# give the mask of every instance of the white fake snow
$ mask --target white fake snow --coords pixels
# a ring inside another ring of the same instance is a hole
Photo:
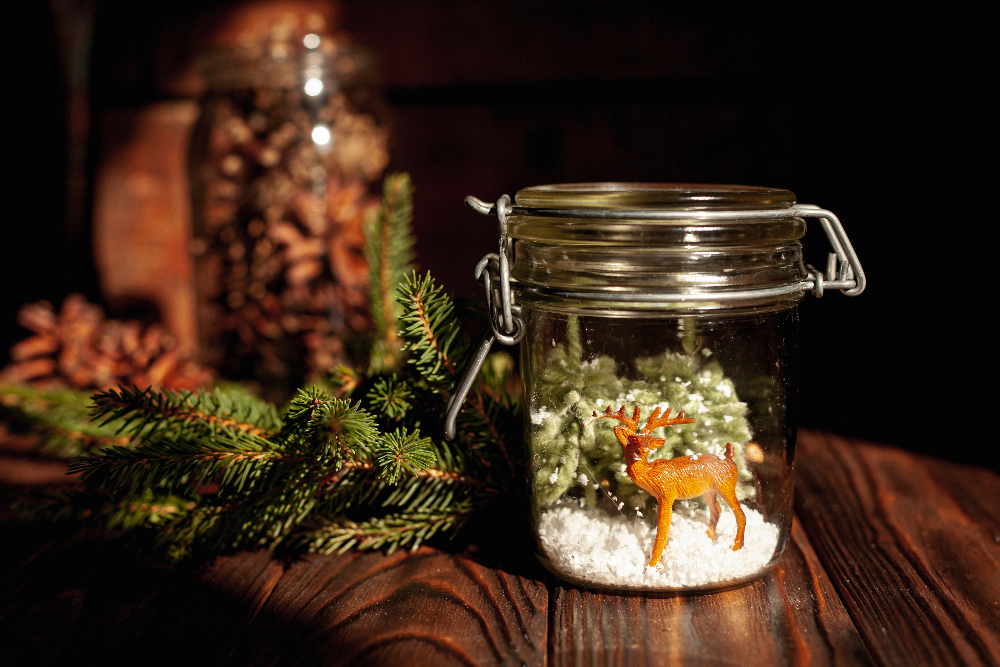
[[[541,425],[546,419],[552,415],[551,411],[542,406],[538,411],[532,411],[530,414],[530,419],[534,425]]]
[[[656,536],[655,524],[636,517],[629,523],[620,515],[610,515],[600,509],[563,505],[542,513],[538,521],[538,531],[543,551],[556,569],[571,578],[597,585],[624,586],[634,588],[691,588],[747,578],[757,573],[771,561],[778,539],[778,526],[765,522],[759,512],[743,507],[747,520],[743,548],[735,552],[731,549],[736,533],[735,517],[731,512],[723,510],[717,528],[717,537],[714,543],[706,534],[707,524],[674,512],[667,544],[658,565],[653,568],[647,566]]]

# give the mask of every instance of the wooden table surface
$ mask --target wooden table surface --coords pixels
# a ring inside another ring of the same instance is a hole
[[[424,547],[412,552],[312,555],[286,562],[267,552],[243,552],[198,565],[172,567],[88,535],[51,537],[30,524],[5,524],[0,561],[6,568],[0,590],[0,665],[81,663],[100,660],[100,664],[377,665],[800,665],[853,665],[1000,664],[1000,476],[993,472],[815,432],[801,432],[796,463],[796,516],[790,545],[777,567],[761,580],[736,590],[695,596],[612,595],[570,587],[520,560],[480,552],[455,554]]]

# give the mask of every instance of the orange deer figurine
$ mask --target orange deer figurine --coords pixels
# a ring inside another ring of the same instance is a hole
[[[706,454],[676,457],[668,460],[657,460],[651,463],[647,459],[648,453],[663,446],[666,440],[649,435],[655,428],[695,422],[693,418],[685,418],[682,410],[675,419],[669,419],[670,407],[660,416],[660,407],[655,408],[643,428],[639,431],[640,408],[636,406],[631,420],[626,417],[624,405],[614,414],[609,405],[603,414],[599,414],[595,411],[586,426],[600,419],[611,418],[622,422],[623,426],[616,426],[613,432],[625,450],[627,476],[639,487],[654,496],[658,503],[657,533],[649,566],[655,566],[659,561],[668,539],[674,499],[689,499],[702,495],[706,497],[710,513],[708,536],[714,540],[721,509],[716,496],[721,494],[733,511],[737,522],[737,534],[732,550],[739,550],[743,545],[746,520],[735,494],[737,468],[733,460],[733,446],[727,442],[724,458]]]

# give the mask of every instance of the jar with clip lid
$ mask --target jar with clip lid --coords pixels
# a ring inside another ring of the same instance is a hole
[[[343,340],[353,332],[368,330],[368,269],[364,255],[363,219],[379,205],[368,186],[380,178],[388,160],[388,131],[380,119],[383,113],[373,57],[344,38],[325,33],[320,16],[310,15],[301,21],[289,15],[263,35],[247,35],[236,47],[219,49],[204,56],[203,70],[207,88],[192,139],[191,164],[193,217],[193,250],[196,270],[200,360],[230,378],[256,381],[273,401],[284,401],[296,387],[347,360]]]
[[[525,407],[526,484],[538,557],[547,568],[569,582],[596,588],[654,591],[704,591],[740,585],[760,577],[778,560],[790,537],[797,419],[798,305],[809,292],[818,297],[833,288],[853,297],[865,290],[864,272],[838,218],[826,209],[796,203],[793,192],[771,188],[719,185],[598,183],[528,187],[491,205],[471,197],[465,201],[475,210],[498,219],[499,253],[486,256],[476,268],[476,278],[484,283],[491,325],[449,405],[445,437],[453,437],[455,416],[493,343],[519,344]],[[832,247],[824,272],[803,264],[801,243],[808,218],[817,218]]]

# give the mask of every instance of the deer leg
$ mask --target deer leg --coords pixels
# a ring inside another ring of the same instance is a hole
[[[721,508],[718,501],[716,492],[713,490],[709,490],[704,493],[709,509],[710,515],[709,529],[705,532],[714,542],[716,538],[716,529],[718,521],[720,517]]]
[[[668,540],[669,533],[672,515],[673,496],[663,496],[658,499],[658,509],[657,532],[651,558],[648,564],[651,567],[656,566],[659,561]]]
[[[737,533],[732,550],[736,551],[742,548],[744,543],[744,535],[746,520],[745,515],[737,499],[735,492],[735,484],[726,488],[720,488],[719,492],[733,511],[737,522]]]

